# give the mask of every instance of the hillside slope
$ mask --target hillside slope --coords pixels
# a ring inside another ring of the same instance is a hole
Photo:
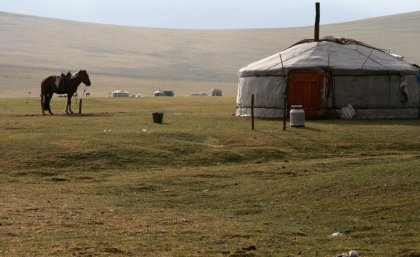
[[[25,94],[29,91],[37,92],[41,80],[48,75],[70,70],[86,69],[91,75],[95,86],[93,90],[97,96],[106,94],[116,88],[123,88],[148,94],[161,87],[174,87],[178,94],[187,94],[192,91],[207,90],[211,87],[218,86],[226,89],[227,94],[234,94],[236,89],[237,71],[240,67],[284,49],[299,40],[313,37],[313,28],[307,27],[280,29],[203,30],[186,30],[128,27],[59,20],[0,12],[0,96],[5,97]],[[344,23],[321,26],[321,36],[330,35],[353,38],[381,48],[391,48],[395,52],[405,56],[408,61],[420,63],[420,52],[417,47],[420,40],[420,12],[404,14]]]

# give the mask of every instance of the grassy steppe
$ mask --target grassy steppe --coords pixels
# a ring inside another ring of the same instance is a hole
[[[107,25],[69,21],[0,12],[0,96],[5,97],[26,97],[30,91],[34,97],[39,94],[41,80],[50,75],[58,75],[69,70],[75,72],[81,69],[87,70],[92,80],[92,96],[105,97],[117,89],[123,89],[135,94],[140,93],[151,97],[157,89],[173,89],[178,97],[195,93],[208,92],[213,88],[222,88],[224,96],[235,96],[238,82],[238,70],[246,65],[279,52],[303,39],[313,37],[313,26],[288,28],[258,29],[198,30],[130,27]],[[331,36],[352,38],[379,48],[391,48],[394,53],[403,55],[408,62],[420,63],[420,53],[419,49],[420,35],[420,10],[415,12],[336,24],[324,24],[321,17],[320,37]],[[332,14],[323,13],[322,18]]]
[[[39,99],[0,99],[0,256],[333,256],[354,248],[362,256],[420,256],[420,120],[345,121],[339,120],[307,121],[307,128],[282,130],[281,121],[257,120],[255,131],[251,131],[249,119],[232,116],[235,107],[233,97],[175,98],[133,98],[127,99],[93,98],[83,100],[84,114],[69,116],[61,114],[66,99],[53,98],[52,107],[57,116],[40,116]],[[164,123],[160,125],[152,122],[151,112],[164,111]],[[330,237],[333,232],[343,233],[341,237]]]

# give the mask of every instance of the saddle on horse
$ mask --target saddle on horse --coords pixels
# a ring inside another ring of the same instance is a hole
[[[67,87],[71,77],[71,73],[69,71],[67,74],[61,73],[61,75],[56,77],[55,85],[59,91],[66,91]]]

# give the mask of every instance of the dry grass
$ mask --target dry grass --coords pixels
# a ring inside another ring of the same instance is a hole
[[[257,120],[255,132],[250,130],[249,120],[232,116],[234,99],[229,97],[215,98],[175,98],[108,99],[92,98],[84,102],[84,115],[40,116],[36,99],[0,99],[0,154],[0,256],[333,256],[351,249],[357,250],[361,256],[419,256],[420,196],[418,190],[420,184],[419,121],[309,121],[305,129],[289,129],[283,133],[280,121]],[[164,111],[164,124],[152,124],[152,111]],[[54,98],[53,110],[65,105],[63,99]],[[329,237],[336,231],[343,233],[341,237]]]

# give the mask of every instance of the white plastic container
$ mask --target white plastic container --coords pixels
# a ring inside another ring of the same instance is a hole
[[[305,127],[305,113],[302,105],[291,105],[290,116],[290,126],[293,127]]]

